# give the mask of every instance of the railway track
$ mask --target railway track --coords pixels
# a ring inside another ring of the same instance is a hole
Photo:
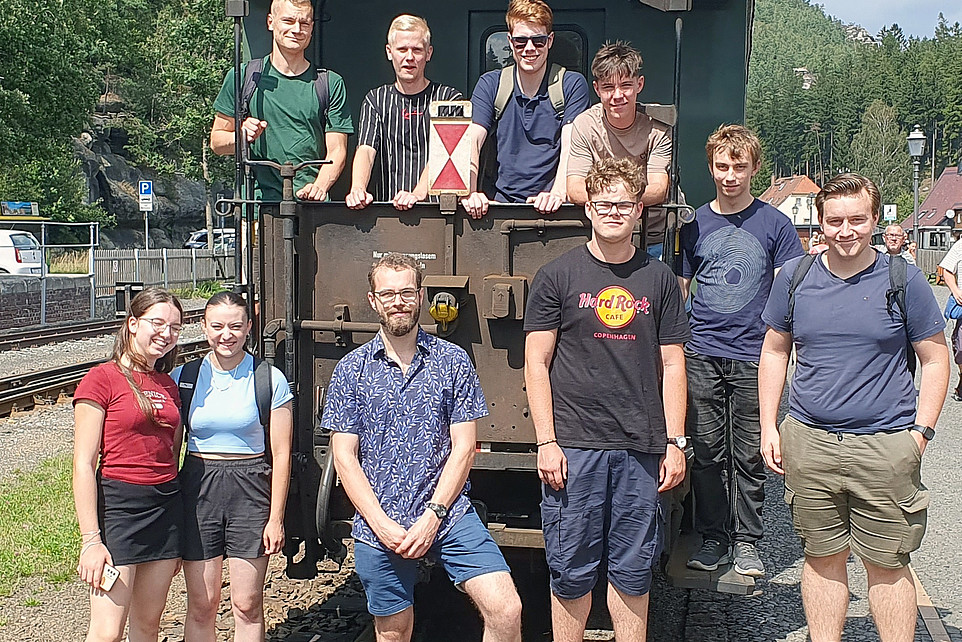
[[[9,416],[12,412],[30,410],[38,404],[54,403],[62,396],[72,394],[83,377],[91,369],[108,359],[98,359],[77,364],[17,375],[0,379],[0,417]],[[209,347],[205,338],[179,343],[180,351],[178,361],[182,363],[193,359],[206,353]]]
[[[43,345],[63,341],[81,339],[114,333],[120,326],[122,319],[108,319],[67,325],[47,326],[9,332],[0,333],[0,351],[18,349]],[[183,322],[186,324],[199,322],[203,315],[203,308],[192,310],[185,310]]]

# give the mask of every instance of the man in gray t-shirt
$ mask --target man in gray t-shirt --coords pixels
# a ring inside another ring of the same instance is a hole
[[[945,399],[949,368],[943,320],[931,289],[918,267],[907,266],[904,297],[893,294],[888,264],[897,258],[873,250],[870,237],[879,218],[880,194],[872,181],[855,174],[843,174],[827,182],[816,197],[817,214],[829,249],[818,255],[800,280],[794,276],[802,259],[790,260],[776,278],[762,318],[768,326],[758,370],[762,454],[769,468],[785,476],[785,499],[791,506],[793,523],[804,543],[805,559],[801,593],[812,639],[841,639],[849,598],[846,563],[851,551],[861,559],[867,571],[870,605],[881,639],[912,640],[915,628],[916,590],[909,568],[910,554],[920,546],[925,529],[928,493],[921,481],[921,460]],[[775,427],[792,347],[797,353],[788,417]],[[906,337],[919,358],[921,376],[918,396],[907,368]],[[794,297],[789,292],[795,280]]]

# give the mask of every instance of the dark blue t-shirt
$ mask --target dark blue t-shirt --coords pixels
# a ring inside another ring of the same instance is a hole
[[[589,106],[588,82],[581,74],[568,70],[563,77],[562,86],[565,102],[563,114],[556,114],[547,93],[549,75],[547,71],[536,96],[530,98],[523,95],[516,77],[514,91],[497,123],[494,119],[494,105],[500,77],[500,69],[483,74],[479,79],[471,99],[473,110],[472,122],[485,128],[490,136],[497,137],[497,157],[499,168],[494,197],[499,202],[525,202],[526,198],[551,189],[556,175],[560,154],[560,136],[562,127],[570,123]]]
[[[906,332],[898,310],[888,313],[885,294],[890,288],[887,253],[876,253],[876,260],[870,268],[845,280],[830,273],[820,256],[796,290],[793,329],[784,322],[788,307],[788,288],[798,260],[789,261],[776,278],[762,317],[766,324],[779,331],[792,333],[797,356],[797,363],[791,385],[789,414],[802,422],[836,432],[865,434],[909,428],[916,422],[916,393],[906,360]],[[945,322],[930,286],[918,267],[908,265],[906,296],[908,336],[913,343],[944,331]]]
[[[804,253],[796,231],[789,218],[772,206],[755,199],[745,210],[729,215],[717,214],[708,203],[697,210],[695,221],[681,228],[682,276],[698,281],[692,302],[691,321],[692,338],[687,347],[702,355],[746,361],[759,361],[765,330],[761,315],[769,296],[775,269],[780,267],[788,260]]]

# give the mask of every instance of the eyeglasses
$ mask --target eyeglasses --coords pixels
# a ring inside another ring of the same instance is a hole
[[[393,303],[398,295],[403,303],[411,303],[417,300],[419,292],[419,289],[405,289],[400,291],[388,290],[383,290],[372,293],[382,304],[388,304]]]
[[[898,234],[884,234],[884,237],[889,238],[905,238],[904,235]]]
[[[612,215],[614,212],[621,216],[626,216],[631,214],[637,206],[637,202],[629,201],[612,202],[610,201],[589,201],[590,205],[595,212],[602,215]]]
[[[514,48],[520,50],[524,49],[529,41],[538,49],[544,48],[548,44],[549,35],[535,35],[533,36],[509,36],[509,39]]]
[[[172,334],[179,335],[182,330],[182,325],[169,323],[159,318],[141,318],[137,320],[143,320],[149,322],[154,330],[160,334],[169,328]]]

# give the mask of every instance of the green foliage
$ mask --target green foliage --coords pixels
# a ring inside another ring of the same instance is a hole
[[[172,291],[178,298],[185,299],[208,299],[215,294],[226,289],[221,281],[206,281],[201,283],[195,288],[191,288],[173,289]]]
[[[925,165],[931,164],[932,138],[936,134],[936,174],[962,157],[962,29],[941,19],[934,38],[907,38],[897,24],[883,29],[877,36],[879,46],[846,40],[842,25],[824,14],[822,7],[805,0],[757,0],[746,109],[748,123],[760,134],[771,172],[778,176],[807,173],[819,184],[841,171],[860,170],[878,183],[888,203],[911,191],[912,164],[907,154],[905,133],[919,123],[928,136]],[[810,87],[804,88],[802,67],[815,77]],[[764,187],[769,178],[759,177],[754,184]]]
[[[79,540],[71,490],[71,457],[66,455],[44,461],[33,471],[16,475],[13,479],[0,484],[0,539],[4,544],[0,549],[0,595],[7,595],[15,588],[20,578],[41,575],[51,581],[61,582],[73,576],[72,571],[76,564],[79,550]]]

